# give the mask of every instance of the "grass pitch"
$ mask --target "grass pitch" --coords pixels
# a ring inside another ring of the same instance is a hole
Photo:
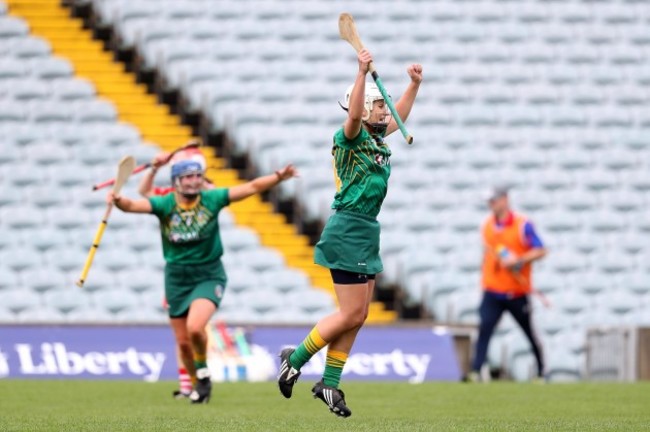
[[[29,381],[1,380],[0,385],[0,431],[283,431],[500,431],[633,431],[650,430],[650,383],[628,384],[552,384],[548,385],[501,383],[483,384],[437,383],[414,385],[399,383],[343,383],[347,401],[353,412],[352,418],[341,419],[334,416],[321,401],[312,399],[310,391],[311,383],[297,383],[292,400],[284,400],[274,383],[241,383],[215,384],[213,398],[208,405],[191,405],[186,401],[172,400],[171,393],[177,385],[172,382],[157,383],[94,381]]]

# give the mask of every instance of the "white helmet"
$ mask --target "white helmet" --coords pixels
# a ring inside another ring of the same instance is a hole
[[[363,118],[364,122],[368,120],[373,107],[373,103],[378,100],[385,100],[379,89],[377,85],[373,82],[366,82],[365,87],[365,91],[364,106],[366,113]],[[354,87],[354,83],[348,87],[344,96],[344,102],[340,105],[346,110],[348,111],[351,94]]]

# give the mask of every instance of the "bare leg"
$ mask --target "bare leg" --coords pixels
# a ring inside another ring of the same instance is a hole
[[[363,312],[363,319],[360,325],[344,332],[329,343],[328,349],[349,353],[353,345],[357,335],[363,324],[367,318],[369,311],[369,305],[372,299],[375,285],[375,280],[369,280],[367,284]]]
[[[170,318],[170,324],[173,330],[175,336],[177,347],[178,356],[190,376],[191,377],[195,377],[196,373],[193,360],[193,352],[189,337],[187,330],[187,320],[186,316],[181,318]]]
[[[205,358],[207,354],[207,342],[208,340],[205,328],[210,319],[216,310],[215,304],[211,301],[207,299],[196,299],[191,303],[186,325],[193,352],[196,356]]]

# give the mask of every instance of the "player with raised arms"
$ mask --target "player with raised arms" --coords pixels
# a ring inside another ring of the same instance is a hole
[[[230,188],[201,189],[204,183],[204,170],[200,163],[194,160],[182,160],[171,166],[171,177],[174,193],[142,199],[130,199],[112,192],[108,193],[107,200],[123,211],[133,213],[151,213],[159,218],[162,237],[163,252],[166,263],[165,272],[165,294],[169,307],[168,311],[171,325],[178,345],[191,344],[197,381],[190,396],[191,403],[206,403],[210,400],[212,386],[210,372],[207,366],[207,342],[206,325],[219,306],[225,291],[227,279],[221,259],[223,248],[219,233],[218,215],[221,209],[230,204],[264,192],[280,183],[297,175],[295,168],[290,164],[276,172]]]
[[[335,211],[326,224],[315,250],[315,263],[330,269],[339,306],[338,311],[320,320],[298,347],[282,350],[278,380],[279,388],[285,398],[291,398],[293,386],[300,375],[300,368],[321,349],[328,345],[325,370],[322,380],[315,384],[312,390],[314,397],[320,398],[336,416],[349,417],[352,411],[347,407],[344,394],[339,388],[341,374],[358,332],[366,320],[375,284],[375,275],[383,270],[379,252],[380,227],[377,218],[387,191],[387,185],[391,170],[390,162],[391,150],[383,138],[399,129],[396,121],[390,114],[386,101],[374,83],[365,83],[372,59],[371,52],[362,48],[358,53],[358,72],[354,83],[345,94],[343,108],[349,113],[345,123],[334,135],[332,151],[337,189],[332,207]],[[407,119],[415,100],[422,78],[422,65],[412,64],[406,69],[411,80],[405,92],[395,106],[397,112],[402,119]]]

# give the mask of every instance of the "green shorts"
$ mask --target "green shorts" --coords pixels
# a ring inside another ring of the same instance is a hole
[[[338,211],[329,218],[322,232],[320,240],[315,247],[314,262],[324,267],[368,275],[380,273],[384,268],[379,254],[380,244],[380,227],[378,221],[374,218],[356,213],[344,211]]]
[[[167,302],[169,306],[168,313],[171,318],[186,316],[189,310],[190,305],[195,299],[204,298],[210,300],[218,307],[223,297],[225,290],[227,278],[223,265],[220,260],[209,264],[191,265],[166,264],[165,269],[165,293]]]

